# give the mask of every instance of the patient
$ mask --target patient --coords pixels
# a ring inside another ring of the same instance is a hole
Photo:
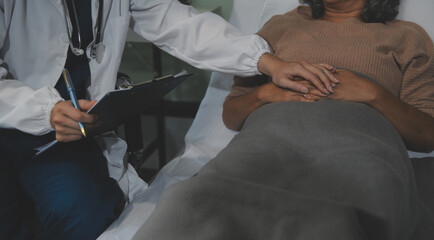
[[[338,67],[349,69],[367,75],[362,77],[345,70],[337,70],[335,76],[341,83],[335,87],[335,93],[325,96],[311,87],[311,93],[303,96],[294,92],[276,87],[263,77],[256,77],[255,82],[251,79],[235,78],[235,83],[224,105],[223,120],[227,127],[234,130],[240,130],[250,113],[267,103],[287,101],[314,101],[325,98],[364,103],[382,113],[395,127],[405,142],[408,149],[416,151],[434,151],[434,49],[432,41],[422,28],[413,23],[395,20],[399,3],[399,0],[378,0],[374,1],[354,0],[302,0],[312,7],[302,6],[284,15],[274,17],[265,24],[258,34],[268,41],[276,56],[286,61],[293,62],[297,61],[326,62]],[[367,76],[377,82],[366,80]]]
[[[246,239],[337,240],[431,240],[434,235],[433,200],[426,200],[416,186],[413,170],[406,148],[422,151],[434,150],[434,77],[433,43],[426,33],[414,23],[394,20],[399,4],[398,0],[305,0],[311,7],[300,7],[285,15],[273,17],[258,33],[267,40],[278,57],[291,62],[326,62],[336,66],[334,75],[340,82],[334,88],[334,93],[326,95],[303,81],[310,90],[309,94],[302,95],[277,87],[262,77],[257,77],[254,84],[249,80],[238,78],[224,105],[224,122],[230,128],[240,131],[227,146],[192,178],[174,185],[165,191],[152,215],[139,232],[143,239],[185,239],[191,240],[222,239]]]

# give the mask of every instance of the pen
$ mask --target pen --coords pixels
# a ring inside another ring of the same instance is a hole
[[[69,72],[65,67],[63,70],[63,76],[66,84],[67,90],[69,93],[71,101],[73,105],[76,109],[80,110],[77,99],[75,94],[75,90],[72,82],[71,79]],[[79,126],[84,137],[86,137],[86,133],[83,124],[80,122],[78,122]]]

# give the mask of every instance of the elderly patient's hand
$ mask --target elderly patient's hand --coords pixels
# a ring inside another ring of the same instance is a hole
[[[51,112],[50,122],[51,126],[55,129],[56,133],[56,140],[63,142],[68,142],[78,140],[83,137],[82,133],[78,124],[78,122],[82,122],[86,130],[91,129],[97,125],[98,121],[97,116],[85,113],[97,102],[95,101],[82,100],[78,100],[81,111],[77,109],[72,105],[71,101],[67,101],[59,102],[54,106]]]
[[[374,101],[376,95],[378,91],[381,86],[367,79],[358,76],[354,73],[350,71],[346,70],[336,70],[335,75],[340,81],[340,83],[334,87],[334,93],[328,96],[328,98],[338,100],[353,102],[367,103],[368,104]]]
[[[270,103],[291,101],[312,102],[319,100],[327,95],[322,93],[314,86],[308,81],[304,80],[297,81],[304,86],[309,89],[309,94],[304,94],[300,93],[287,89],[282,88],[277,86],[271,82],[263,85],[257,89],[258,93],[257,94],[259,100],[264,103]]]
[[[308,89],[294,79],[299,77],[309,81],[320,91],[325,94],[331,93],[333,90],[333,84],[338,83],[338,80],[334,77],[332,73],[335,69],[331,65],[325,64],[311,64],[303,61],[290,63],[282,61],[276,57],[270,54],[263,54],[258,63],[258,67],[259,71],[266,74],[271,77],[273,82],[280,87],[290,89],[296,92],[303,93],[308,93]]]

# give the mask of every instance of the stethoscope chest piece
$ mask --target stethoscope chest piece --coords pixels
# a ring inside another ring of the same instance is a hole
[[[84,54],[84,50],[81,47],[81,35],[80,30],[77,13],[74,0],[72,0],[72,7],[74,15],[75,21],[75,25],[77,29],[78,45],[80,46],[74,47],[72,39],[72,34],[73,30],[69,28],[69,23],[71,20],[66,0],[63,0],[63,6],[65,18],[66,27],[68,32],[69,42],[70,48],[73,54],[77,56],[80,56]],[[99,0],[98,14],[97,19],[97,27],[96,38],[90,49],[90,54],[89,52],[90,57],[95,59],[97,63],[101,63],[104,56],[105,46],[102,41],[101,36],[103,5],[103,0]]]
[[[104,56],[105,50],[105,46],[102,41],[93,45],[90,50],[90,57],[95,59],[97,63],[101,63]]]

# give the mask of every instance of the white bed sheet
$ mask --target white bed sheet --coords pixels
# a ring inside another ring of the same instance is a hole
[[[143,193],[127,206],[119,218],[100,236],[97,240],[130,240],[151,214],[157,201],[164,189],[176,182],[189,178],[199,171],[203,165],[215,156],[222,149],[226,146],[236,133],[226,128],[221,117],[223,100],[229,92],[234,76],[220,73],[213,73],[207,91],[194,121],[185,138],[186,145],[183,154],[175,158],[164,167],[150,186]],[[247,34],[255,33],[271,16],[291,10],[300,4],[297,0],[234,0],[233,12],[229,21]],[[400,13],[398,18],[413,21],[424,27],[433,39],[434,37],[434,0],[402,0]],[[428,154],[422,153],[409,152],[410,157],[419,157],[434,156],[434,151]]]

